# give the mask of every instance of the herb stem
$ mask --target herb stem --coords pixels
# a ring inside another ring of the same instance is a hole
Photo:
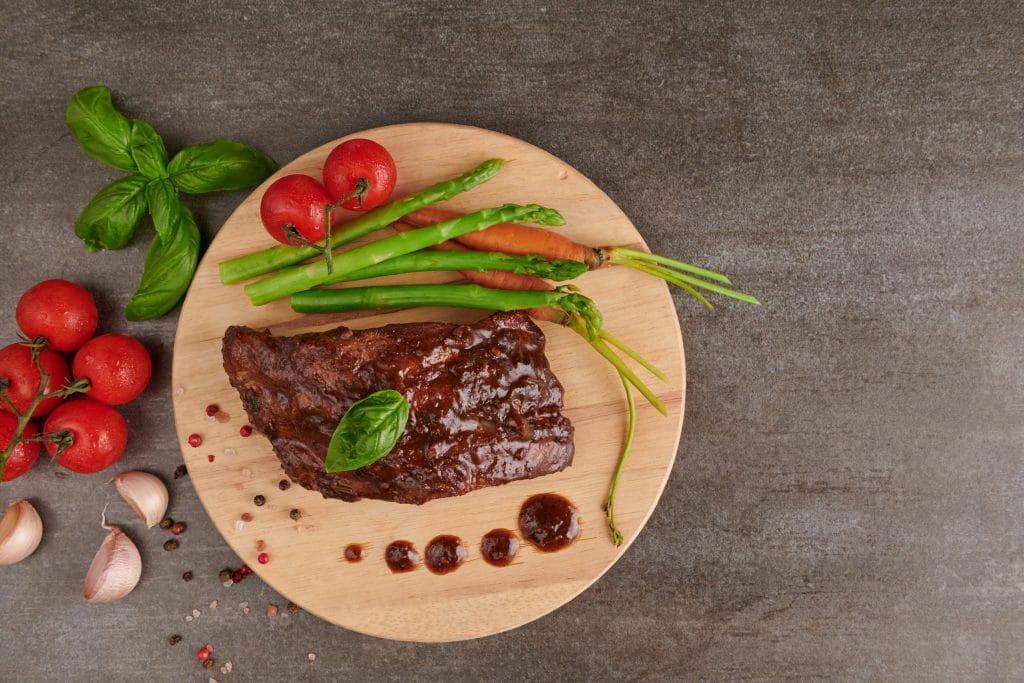
[[[630,385],[626,377],[620,375],[626,397],[628,410],[628,420],[626,436],[618,463],[611,480],[605,506],[606,516],[615,546],[620,546],[623,541],[623,537],[616,525],[614,514],[614,503],[617,487],[634,440],[636,421],[636,408]]]

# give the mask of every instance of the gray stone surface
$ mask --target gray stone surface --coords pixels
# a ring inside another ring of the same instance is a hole
[[[157,374],[150,392],[124,410],[131,427],[131,453],[120,464],[170,475],[178,463],[170,405],[169,364],[177,313],[147,324],[128,324],[119,316],[141,270],[147,239],[122,252],[87,255],[70,230],[80,208],[114,173],[83,155],[62,124],[65,102],[78,87],[110,84],[125,111],[154,123],[172,148],[227,135],[256,144],[283,162],[336,136],[387,123],[428,120],[468,123],[509,133],[550,150],[595,180],[630,215],[653,249],[721,269],[765,302],[761,309],[725,302],[711,315],[677,294],[689,365],[687,416],[679,457],[663,500],[632,550],[592,589],[553,615],[507,634],[467,643],[429,646],[381,641],[338,629],[305,613],[268,620],[261,613],[268,601],[284,602],[256,578],[227,591],[215,579],[219,568],[237,561],[207,520],[187,479],[174,483],[171,515],[190,523],[180,550],[169,556],[136,524],[103,475],[62,477],[46,462],[0,491],[0,502],[26,496],[37,502],[48,527],[43,545],[28,562],[0,570],[0,678],[7,680],[207,680],[192,654],[205,641],[235,670],[217,680],[481,678],[552,680],[809,677],[992,680],[1024,677],[1024,479],[1021,468],[1024,397],[1024,249],[1024,7],[1019,3],[435,3],[414,5],[388,0],[374,3],[71,3],[5,2],[0,34],[0,228],[3,232],[0,338],[14,340],[13,306],[23,290],[41,278],[65,276],[92,288],[101,304],[104,330],[137,334],[155,355]],[[140,543],[146,565],[140,588],[115,606],[86,606],[78,595],[81,578],[102,533],[97,520],[105,502]],[[209,239],[244,195],[233,193],[192,202]]]

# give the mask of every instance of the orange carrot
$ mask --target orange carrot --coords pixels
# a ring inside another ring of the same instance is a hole
[[[759,304],[756,298],[717,283],[732,284],[727,277],[717,272],[658,255],[619,246],[589,247],[553,231],[524,225],[503,223],[494,225],[481,231],[457,237],[459,243],[476,250],[521,255],[537,254],[550,259],[571,259],[583,263],[591,270],[611,265],[622,265],[659,278],[679,287],[696,298],[710,310],[713,305],[695,288],[699,288],[754,304]],[[417,226],[430,225],[461,216],[460,213],[430,206],[413,212],[404,217],[404,221]]]

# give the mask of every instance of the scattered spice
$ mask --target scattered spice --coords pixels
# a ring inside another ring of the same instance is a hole
[[[251,478],[253,473],[252,474],[252,470],[246,467],[241,470],[241,474],[245,477],[247,478]]]
[[[264,540],[257,540],[255,546],[257,551],[261,551],[265,550],[266,546],[266,544]]]
[[[203,442],[202,438],[198,433],[194,433],[189,435],[188,440],[189,445],[194,448],[198,448]]]
[[[165,518],[159,522],[159,528],[166,530],[171,528],[174,523],[171,518]]]
[[[256,495],[253,499],[253,503],[257,506],[263,506],[266,502],[265,496],[261,495]]]
[[[211,654],[209,649],[205,647],[198,649],[196,653],[197,658],[201,661],[207,661]]]
[[[273,603],[269,603],[266,610],[267,617],[273,618],[277,616],[279,611],[278,605]]]
[[[177,467],[174,473],[174,480],[184,477],[188,474],[187,466],[183,464]]]
[[[218,423],[226,423],[230,421],[230,415],[223,410],[217,412],[214,418]]]
[[[261,564],[268,564],[270,560],[270,555],[265,552],[258,554],[257,560]]]
[[[225,583],[231,580],[232,570],[225,568],[220,571],[218,575],[219,580],[223,583]]]
[[[231,581],[234,583],[238,583],[243,580],[244,576],[242,574],[239,570],[236,570],[231,573]]]
[[[192,614],[193,618],[198,618],[201,614],[200,610],[197,609],[193,609]]]
[[[285,491],[289,489],[291,484],[288,480],[283,479],[279,481],[278,487],[281,491]]]
[[[309,652],[307,656],[308,662],[312,665],[316,660],[317,655],[313,652]]]
[[[187,529],[187,525],[183,522],[175,522],[171,527],[171,532],[175,535],[179,535]]]
[[[300,509],[292,509],[289,514],[291,519],[297,521],[302,517]]]
[[[293,602],[289,602],[287,606],[287,610],[289,614],[294,614],[302,610],[297,604]]]
[[[179,384],[174,386],[173,392],[174,396],[180,396],[184,394],[186,390],[184,386]]]
[[[242,608],[243,614],[247,615],[251,613],[251,608],[247,606]]]
[[[194,617],[190,615],[188,615],[185,617],[185,621],[188,622],[192,622],[194,619]]]
[[[193,578],[193,572],[191,571],[185,571],[182,576],[182,579],[186,582],[190,582]]]
[[[251,436],[254,428],[250,425],[246,424],[241,427],[239,431],[240,435],[244,438]]]
[[[248,512],[244,512],[246,513],[242,513],[241,518],[240,516],[241,521],[242,521],[247,523],[252,521],[253,519],[253,515]]]
[[[240,570],[242,572],[243,576],[247,576],[252,575],[253,571],[247,564],[243,564]]]
[[[169,639],[169,645],[173,646],[180,642],[181,642],[182,638],[179,634],[173,634]]]
[[[221,409],[215,404],[211,404],[206,407],[205,411],[207,416],[213,416]]]
[[[170,539],[164,543],[163,548],[168,552],[176,550],[179,546],[178,541],[174,539]]]
[[[223,673],[230,673],[232,670],[233,666],[231,661],[227,661],[222,668]]]
[[[236,449],[228,447],[224,451],[224,455],[228,457],[231,457],[237,454],[237,453]]]
[[[215,598],[209,605],[209,608],[214,609],[218,608],[218,602]]]
[[[204,660],[202,665],[204,669],[208,670],[212,668],[215,664],[215,661],[211,658]]]
[[[211,464],[212,463],[215,461],[215,455],[213,454],[209,454],[208,456],[208,460]]]

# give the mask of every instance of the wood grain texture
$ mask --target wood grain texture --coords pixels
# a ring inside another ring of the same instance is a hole
[[[222,368],[220,339],[228,324],[241,324],[285,334],[330,328],[342,322],[357,329],[399,322],[435,320],[470,321],[482,317],[479,311],[421,309],[356,316],[303,316],[292,312],[286,299],[257,309],[248,303],[241,286],[222,286],[216,269],[221,260],[270,246],[257,214],[263,190],[279,176],[292,172],[318,176],[324,159],[339,139],[295,159],[249,196],[228,220],[205,255],[182,309],[173,352],[174,407],[179,441],[199,497],[221,534],[246,563],[283,595],[333,623],[376,636],[413,641],[447,641],[474,638],[510,629],[543,615],[578,595],[621,556],[652,512],[672,468],[682,424],[685,369],[679,323],[665,284],[625,268],[610,268],[585,275],[576,282],[601,307],[607,328],[664,370],[667,384],[646,376],[669,409],[665,418],[640,400],[634,453],[623,475],[617,499],[617,519],[627,542],[618,549],[612,544],[602,511],[608,484],[618,458],[625,427],[625,403],[617,377],[609,365],[570,330],[544,323],[551,366],[566,388],[565,412],[576,427],[574,466],[560,473],[415,506],[368,500],[350,504],[293,486],[283,493],[277,486],[284,475],[268,441],[257,433],[245,440],[237,431],[247,418]],[[461,173],[490,157],[508,160],[499,177],[454,199],[448,205],[465,210],[509,203],[538,203],[556,208],[566,216],[565,234],[590,245],[643,245],[643,241],[623,212],[589,180],[557,158],[515,138],[473,127],[427,123],[390,126],[348,136],[372,138],[386,146],[394,156],[400,173],[397,196]],[[486,532],[496,527],[515,528],[518,507],[528,496],[548,490],[566,495],[578,505],[583,521],[582,535],[569,549],[553,554],[539,553],[525,543],[512,566],[499,570],[480,560],[479,541]],[[441,533],[461,536],[470,552],[465,565],[451,575],[435,576],[422,568],[407,574],[393,575],[382,560],[385,546],[395,539],[411,540],[421,552],[430,539]],[[344,545],[356,542],[368,548],[367,559],[355,565],[343,561]],[[447,281],[458,275],[434,273],[386,278],[390,282]],[[214,402],[233,418],[224,423],[208,419],[203,409]],[[257,541],[264,541],[271,563],[257,564]],[[203,436],[203,444],[195,449],[186,442],[192,432]],[[240,527],[237,523],[244,511],[254,515],[253,522]],[[254,495],[266,496],[266,506],[253,506]],[[288,516],[293,507],[303,511],[298,522]]]

